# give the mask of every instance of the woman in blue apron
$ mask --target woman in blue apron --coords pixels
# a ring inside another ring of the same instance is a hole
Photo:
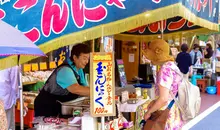
[[[60,115],[61,115],[61,104],[56,101],[65,102],[70,101],[75,99],[79,97],[80,96],[90,96],[90,90],[84,74],[83,70],[88,63],[89,61],[89,56],[90,50],[88,46],[84,44],[78,44],[72,47],[71,55],[69,59],[67,59],[67,63],[65,63],[61,65],[56,69],[53,72],[46,82],[44,86],[40,91],[39,95],[36,98],[34,104],[35,117],[39,116],[52,117],[56,117]]]

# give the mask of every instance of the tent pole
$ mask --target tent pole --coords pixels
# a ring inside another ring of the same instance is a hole
[[[192,38],[191,42],[189,46],[190,50],[191,48],[196,37],[196,36],[195,34]]]
[[[216,55],[214,53],[214,57],[211,59],[213,59],[212,62],[213,65],[212,66],[213,73],[216,73],[216,62],[215,58],[216,60]],[[216,49],[215,38],[212,34],[211,36],[211,39],[213,44],[214,50],[215,52],[217,48]]]
[[[20,130],[24,130],[24,120],[23,115],[24,117],[23,110],[24,110],[23,107],[24,107],[23,104],[24,106],[23,101],[23,91],[22,78],[22,74],[21,67],[19,61],[20,63],[20,55],[18,55],[18,60],[19,72],[18,70],[19,77],[18,75],[19,79],[19,87],[20,101]]]
[[[164,39],[164,30],[163,27],[164,29],[163,24],[164,24],[162,19],[161,24],[161,39]]]

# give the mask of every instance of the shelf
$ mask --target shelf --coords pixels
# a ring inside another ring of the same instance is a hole
[[[21,83],[24,85],[28,85],[35,84],[39,81],[32,81],[30,82],[25,82]]]
[[[24,82],[21,84],[25,85],[29,85],[36,84],[38,82],[44,82],[46,81],[37,80],[36,81]]]

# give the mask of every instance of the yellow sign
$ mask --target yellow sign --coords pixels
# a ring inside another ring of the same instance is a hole
[[[24,72],[28,72],[31,71],[31,65],[29,64],[24,64],[23,67]]]
[[[66,52],[62,51],[59,55],[58,66],[62,64],[65,60],[66,58],[65,59]]]
[[[46,62],[42,62],[41,64],[40,62],[40,70],[47,70],[47,63]]]
[[[114,75],[114,60],[113,53],[91,53],[90,64],[90,91],[91,99],[90,97],[91,107],[91,114],[93,117],[110,116],[115,116],[115,93],[114,86],[115,88]]]
[[[50,62],[50,66],[49,64],[50,69],[55,69],[56,67],[56,63],[57,62],[54,61]]]
[[[33,64],[32,65],[32,71],[38,71],[39,69],[39,67],[37,63]]]

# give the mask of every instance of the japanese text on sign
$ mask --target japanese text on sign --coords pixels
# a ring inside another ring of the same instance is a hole
[[[111,60],[112,59],[111,55],[94,55],[94,56],[93,60],[96,61],[101,60],[105,60],[106,61],[107,60]]]
[[[104,86],[106,82],[106,75],[103,75],[103,69],[106,69],[106,66],[103,67],[102,64],[102,62],[98,62],[96,70],[97,70],[97,74],[98,74],[96,78],[95,84],[96,86],[96,92],[98,93],[98,97],[95,99],[95,103],[97,103],[102,107],[104,107],[104,103],[103,105],[102,101],[104,93]]]
[[[100,116],[105,116],[105,115],[109,116],[114,115],[115,111],[114,98],[114,88],[113,90],[114,83],[113,78],[114,80],[113,67],[114,63],[113,62],[113,57],[112,53],[94,53],[91,57],[91,70],[90,72],[92,76],[91,77],[90,83],[92,95],[91,102],[92,103],[91,108],[92,115],[97,117]]]

